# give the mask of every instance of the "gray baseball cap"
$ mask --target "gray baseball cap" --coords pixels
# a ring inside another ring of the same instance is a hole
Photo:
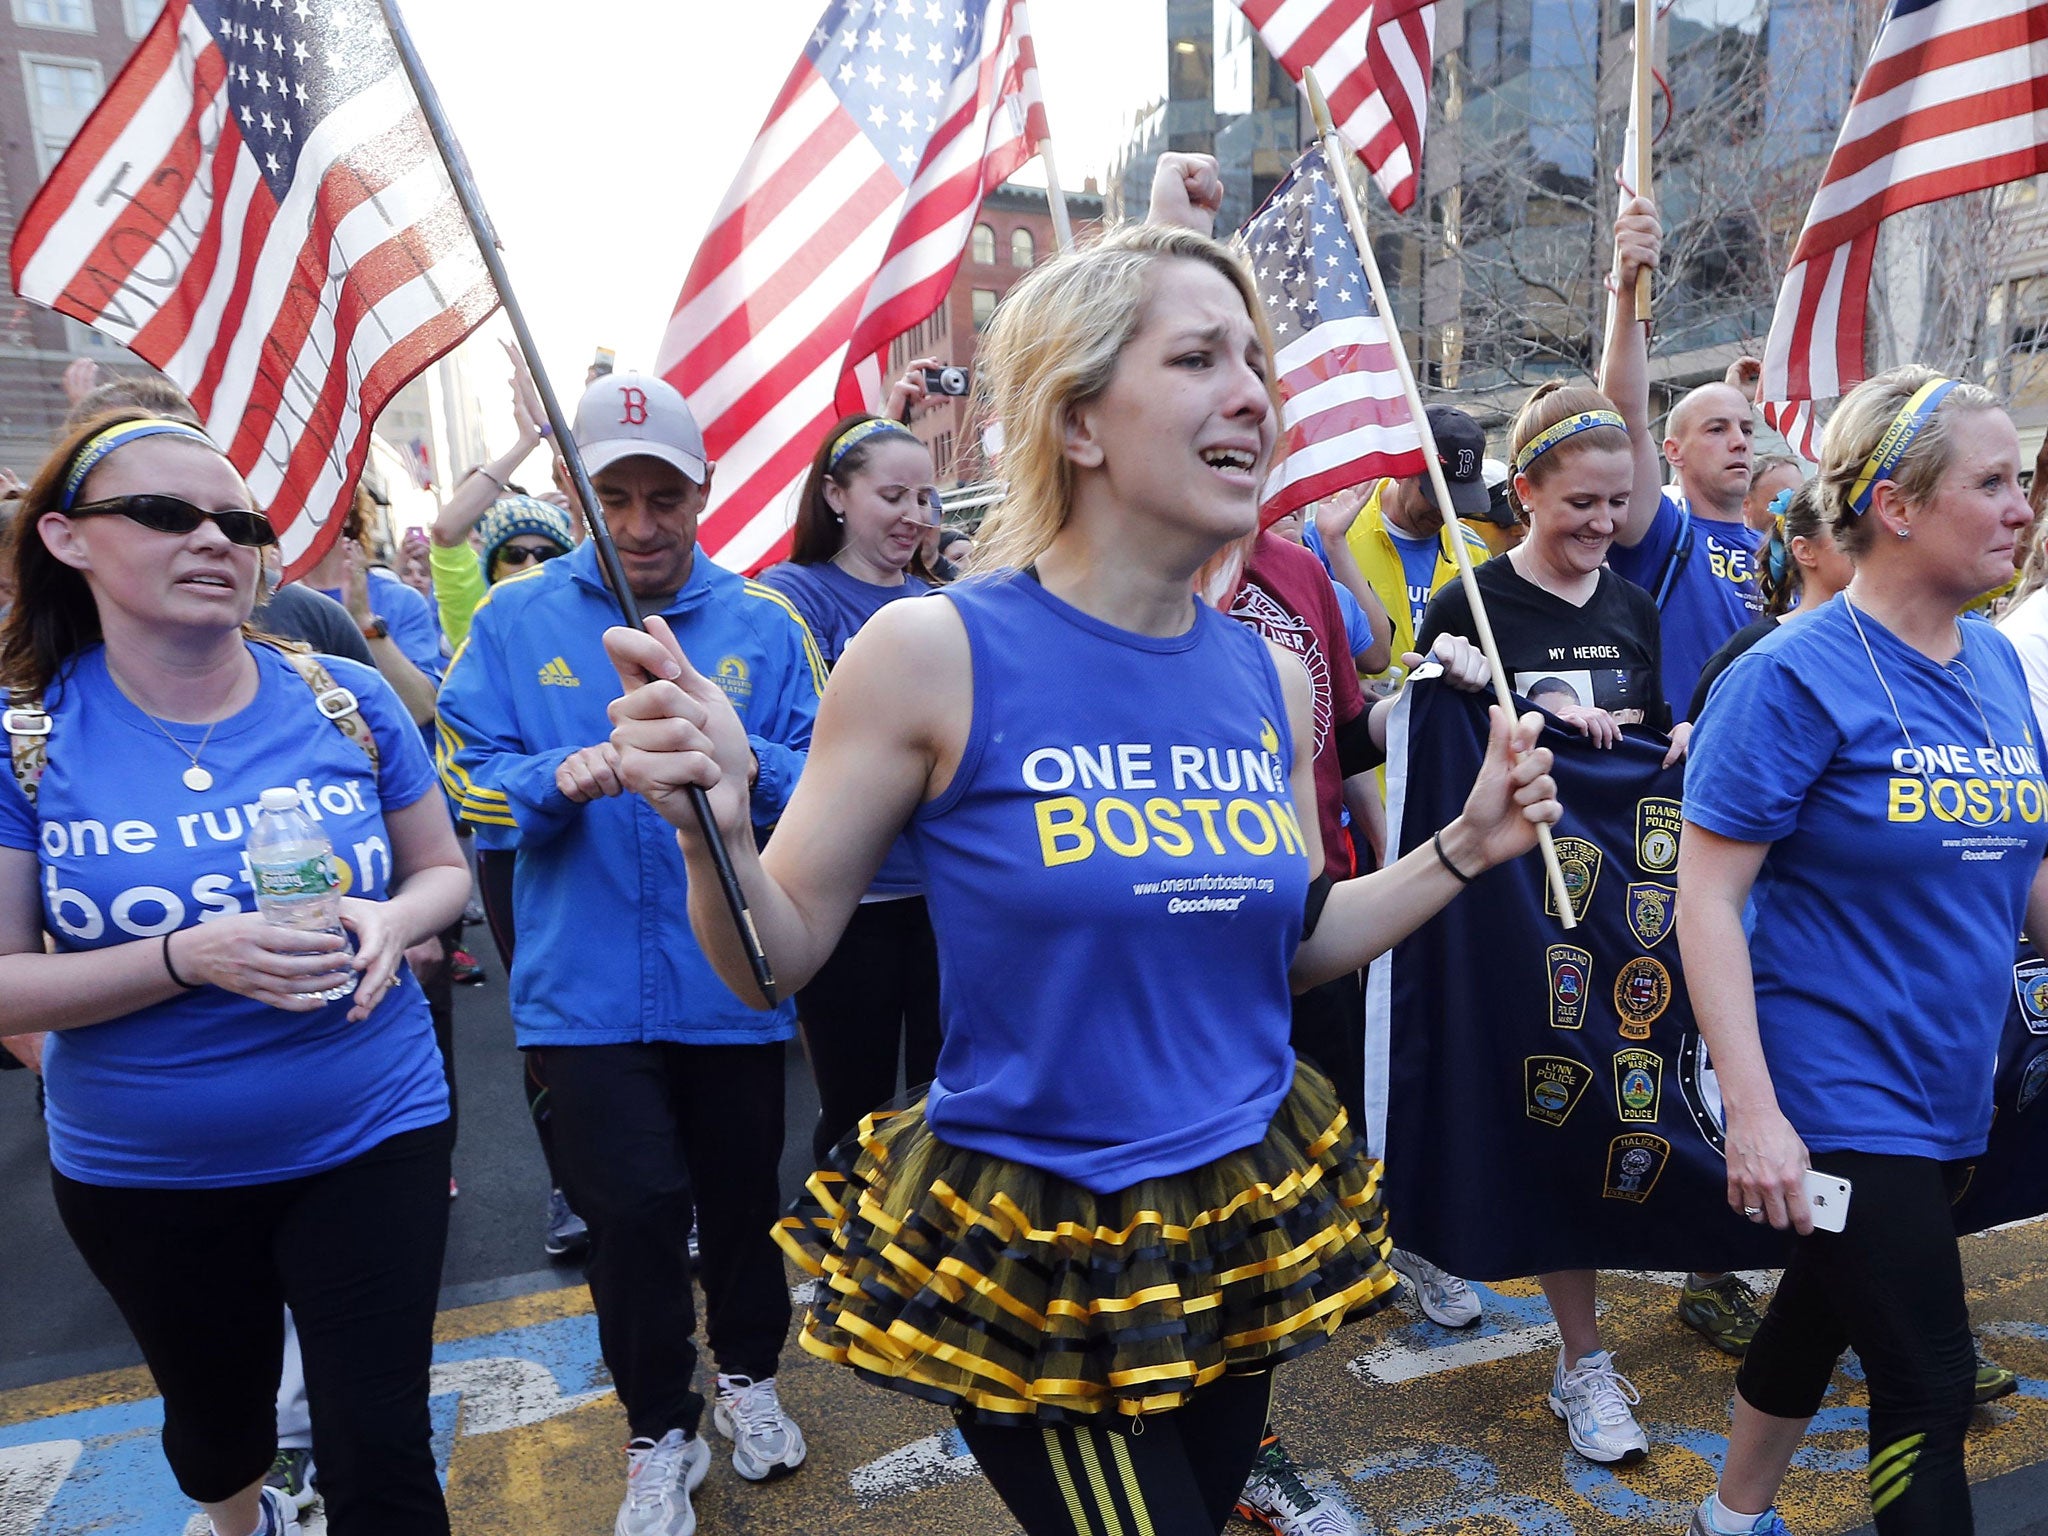
[[[702,434],[680,392],[660,378],[636,373],[614,373],[600,377],[586,389],[577,407],[573,436],[592,475],[621,459],[646,455],[670,464],[699,486],[708,483],[708,468]]]

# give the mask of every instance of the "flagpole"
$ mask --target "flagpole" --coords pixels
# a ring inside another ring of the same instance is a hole
[[[1046,179],[1048,204],[1058,246],[1061,251],[1072,251],[1074,244],[1067,203],[1058,177],[1052,143],[1049,136],[1038,140],[1036,148],[1043,165]]]
[[[1463,588],[1494,683],[1497,702],[1510,723],[1516,719],[1514,701],[1471,560],[1444,476],[1440,457],[1407,353],[1393,318],[1393,310],[1349,173],[1349,152],[1336,131],[1325,96],[1311,68],[1304,68],[1302,77],[1340,201],[1376,305],[1387,326],[1391,351],[1411,416],[1420,435],[1426,468],[1453,550]],[[1537,823],[1537,838],[1550,889],[1564,928],[1572,929],[1578,925],[1548,824]]]
[[[1636,125],[1635,144],[1635,163],[1632,169],[1637,196],[1651,197],[1652,154],[1651,141],[1653,62],[1656,0],[1635,0],[1635,25],[1633,43],[1632,107]],[[1646,322],[1652,319],[1652,273],[1647,266],[1638,272],[1634,297],[1635,321]]]
[[[570,476],[606,580],[627,627],[644,627],[601,505],[506,271],[497,238],[441,103],[400,14],[397,0],[379,0],[385,21],[459,201],[536,386],[555,446]],[[777,987],[742,889],[703,788],[689,787],[689,800],[714,865],[723,896],[744,944],[755,983],[770,1006],[778,1001]]]

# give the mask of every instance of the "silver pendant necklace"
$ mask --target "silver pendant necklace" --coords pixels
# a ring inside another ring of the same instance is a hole
[[[1913,756],[1916,771],[1924,781],[1927,777],[1925,759],[1913,739],[1861,624],[1857,608],[1845,589],[1842,599],[1869,662],[1891,709],[1901,734]],[[1967,685],[1951,671],[1949,664],[1939,664],[1943,673],[1969,698],[1980,720],[1987,745],[1995,754],[1997,747],[1980,699],[1974,688],[1974,675],[1961,659],[1962,638],[1959,626],[1957,630],[1958,652],[1954,665],[1971,678],[1971,685]]]
[[[189,791],[202,793],[211,789],[215,782],[212,774],[200,764],[200,758],[219,722],[214,722],[210,725],[197,750],[188,749],[154,716],[141,711],[168,741],[190,760],[190,766],[180,774],[181,781]]]

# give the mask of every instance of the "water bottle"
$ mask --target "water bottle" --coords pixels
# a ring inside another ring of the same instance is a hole
[[[307,932],[330,933],[347,938],[340,919],[341,889],[329,838],[303,809],[299,790],[290,786],[263,790],[248,840],[246,852],[258,908],[270,923]],[[351,994],[355,986],[353,979],[335,988],[296,995],[333,1001]],[[336,959],[346,965],[344,953]]]

